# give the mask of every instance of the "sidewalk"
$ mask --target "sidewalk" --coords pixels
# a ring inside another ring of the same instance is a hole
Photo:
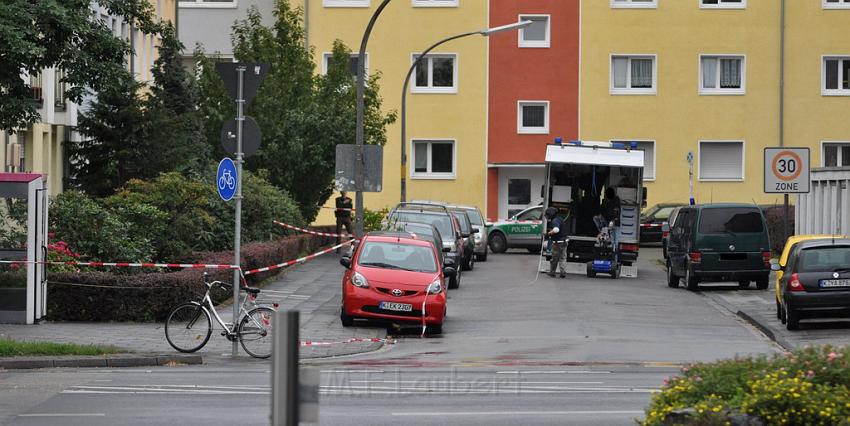
[[[338,262],[338,255],[330,254],[288,269],[263,289],[279,292],[284,295],[278,297],[260,296],[263,301],[277,300],[280,304],[280,310],[299,310],[301,319],[300,336],[302,341],[333,342],[354,338],[386,338],[386,329],[379,328],[342,327],[339,320],[340,292],[342,269]],[[140,353],[178,354],[165,340],[164,323],[59,323],[47,322],[37,325],[22,325],[0,324],[0,336],[20,340],[45,341],[68,343],[110,345]],[[322,346],[301,346],[301,359],[355,354],[379,349],[384,344],[377,342],[359,342]],[[220,335],[221,329],[213,319],[214,331],[207,345],[196,353],[204,356],[205,362],[218,362],[230,359],[231,343]],[[232,306],[218,308],[223,320],[229,321],[232,316]],[[250,358],[244,352],[240,346],[240,358]]]

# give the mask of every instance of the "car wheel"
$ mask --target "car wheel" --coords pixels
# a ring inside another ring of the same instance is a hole
[[[486,262],[487,260],[487,255],[488,253],[486,249],[485,249],[484,253],[479,255],[476,255],[476,260],[482,262]]]
[[[592,265],[592,260],[591,262],[587,262],[586,270],[586,274],[588,278],[594,278],[596,277],[596,273]]]
[[[469,267],[468,270],[473,270],[476,259],[476,257],[474,253],[470,255],[469,263]]]
[[[741,289],[745,289],[749,287],[750,285],[750,281],[745,280],[741,280],[738,282],[740,290]]]
[[[500,232],[494,232],[489,235],[489,244],[490,250],[496,253],[504,253],[507,249],[507,243],[505,235]]]
[[[680,278],[673,273],[673,267],[671,262],[668,258],[667,265],[667,281],[668,287],[673,288],[678,288],[680,282]]]
[[[780,316],[780,321],[782,324],[786,324],[787,320],[786,312],[785,309],[784,304],[783,306],[780,302],[780,312],[781,318]]]
[[[697,291],[699,284],[699,278],[694,275],[689,266],[686,269],[686,274],[685,278],[687,289],[691,291]]]
[[[767,290],[769,286],[769,277],[767,277],[756,280],[756,288],[759,290]]]
[[[340,319],[343,327],[349,327],[353,326],[354,321],[353,317],[346,314],[345,312],[345,308],[341,306],[340,315]]]
[[[792,331],[799,329],[799,312],[791,307],[786,305],[785,310],[786,322],[786,326],[787,330]]]
[[[668,259],[667,246],[666,242],[664,241],[662,241],[662,251],[663,257],[664,259]]]
[[[428,326],[426,330],[429,334],[436,335],[441,335],[442,333],[442,324],[438,325],[434,325]]]
[[[776,306],[776,313],[777,319],[781,321],[782,319],[782,309],[781,305],[778,300],[775,302]]]

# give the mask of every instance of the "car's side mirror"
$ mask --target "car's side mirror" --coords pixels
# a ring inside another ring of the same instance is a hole
[[[447,257],[446,259],[445,257],[444,264],[446,266],[453,266],[455,265],[455,261],[453,258],[449,257]]]
[[[455,277],[457,272],[455,268],[451,266],[447,266],[443,268],[443,273],[445,277],[447,277],[451,278]]]
[[[450,248],[452,247],[443,247],[442,251],[445,253],[450,253],[452,249]]]
[[[344,257],[340,259],[339,263],[343,266],[348,269],[350,269],[351,265],[351,258],[347,257]]]

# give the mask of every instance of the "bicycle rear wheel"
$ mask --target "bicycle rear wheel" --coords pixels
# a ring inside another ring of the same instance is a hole
[[[178,306],[170,313],[165,324],[165,333],[168,343],[175,349],[181,352],[188,353],[194,352],[202,348],[209,341],[212,331],[212,323],[209,313],[199,305],[191,303],[186,303]]]
[[[240,342],[244,350],[253,357],[258,358],[269,358],[272,353],[272,339],[274,310],[266,307],[258,307],[248,312],[241,320],[237,334]]]

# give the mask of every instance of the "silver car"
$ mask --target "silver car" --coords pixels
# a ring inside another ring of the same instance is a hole
[[[466,211],[472,225],[472,227],[478,230],[478,232],[473,234],[475,246],[474,252],[476,260],[483,262],[487,260],[488,250],[488,239],[486,227],[489,225],[484,220],[483,216],[478,208],[473,206],[448,206],[449,208],[462,210]]]

